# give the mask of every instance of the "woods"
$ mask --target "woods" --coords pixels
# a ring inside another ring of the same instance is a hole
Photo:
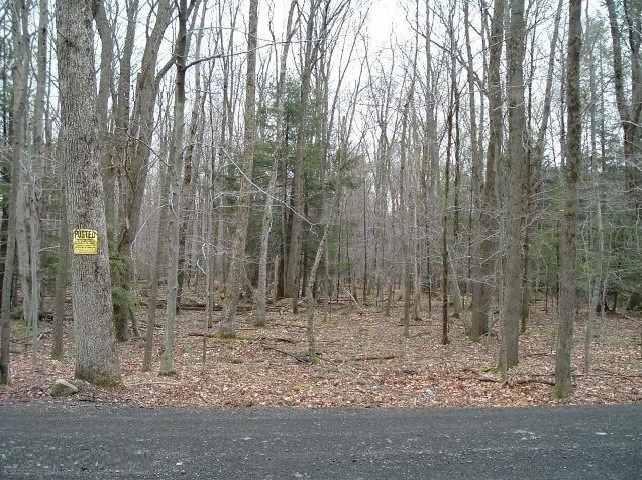
[[[554,388],[550,395],[571,396],[579,370],[571,358],[582,334],[583,375],[588,375],[610,311],[609,294],[641,324],[633,342],[641,344],[642,270],[639,218],[642,205],[642,66],[640,36],[642,1],[582,2],[578,0],[406,1],[300,0],[273,3],[254,0],[194,0],[143,2],[136,0],[13,0],[4,2],[0,31],[2,149],[0,169],[2,296],[0,331],[0,384],[11,384],[12,339],[26,331],[34,366],[39,363],[38,344],[51,317],[51,356],[74,361],[76,377],[100,386],[122,383],[118,347],[142,337],[139,367],[168,376],[178,375],[176,332],[188,325],[202,340],[202,370],[208,371],[208,340],[236,339],[243,318],[250,318],[254,328],[275,328],[269,309],[290,315],[288,322],[304,322],[306,349],[295,357],[314,366],[324,349],[317,326],[329,326],[333,305],[344,301],[362,315],[391,320],[383,328],[413,341],[412,326],[429,325],[438,330],[425,338],[455,350],[452,344],[497,345],[496,374],[507,383],[522,361],[521,338],[534,331],[533,314],[542,310],[555,321]],[[85,229],[97,232],[97,251],[78,253],[72,232]],[[198,333],[184,313],[196,304],[200,310]]]

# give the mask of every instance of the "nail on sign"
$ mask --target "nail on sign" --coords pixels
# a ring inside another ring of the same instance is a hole
[[[98,254],[98,235],[95,230],[81,229],[75,229],[73,232],[73,253],[80,255],[94,255]]]

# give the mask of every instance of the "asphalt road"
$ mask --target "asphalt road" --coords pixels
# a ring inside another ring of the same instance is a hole
[[[315,410],[291,409],[184,409],[168,408],[146,409],[56,402],[0,405],[0,479],[55,479],[183,478],[245,480],[250,479],[450,479],[642,479],[642,405],[504,409],[413,409],[407,410],[369,409]]]

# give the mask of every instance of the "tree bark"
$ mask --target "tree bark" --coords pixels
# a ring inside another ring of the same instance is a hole
[[[178,9],[179,27],[174,54],[176,65],[174,120],[168,163],[170,180],[169,203],[170,212],[168,228],[169,238],[169,251],[168,293],[164,331],[164,348],[161,357],[160,375],[175,375],[173,352],[175,333],[175,323],[177,312],[180,222],[182,207],[182,194],[181,187],[183,155],[184,125],[186,94],[185,80],[187,67],[188,39],[187,25],[190,11],[194,4],[192,1],[188,10],[187,0],[181,0]]]
[[[276,145],[277,151],[275,156],[265,201],[260,244],[258,281],[254,296],[254,308],[253,315],[255,325],[265,325],[266,321],[267,262],[269,239],[272,226],[274,197],[277,193],[276,188],[278,178],[279,166],[286,161],[285,157],[287,153],[285,115],[285,94],[287,67],[287,60],[292,38],[296,31],[293,27],[294,13],[297,3],[293,0],[290,7],[287,23],[282,55],[280,60],[279,75],[276,91]],[[275,259],[274,271],[275,286],[278,279],[278,263]],[[273,288],[273,302],[277,301],[277,288]],[[299,22],[299,17],[296,18],[295,27]]]
[[[500,76],[504,34],[504,0],[495,0],[489,49],[490,53],[488,67],[489,127],[489,141],[487,149],[486,166],[486,178],[483,187],[481,209],[479,221],[481,225],[481,237],[479,241],[479,252],[477,261],[479,268],[472,286],[472,318],[470,335],[473,340],[477,340],[483,335],[489,333],[490,327],[490,309],[495,282],[495,261],[492,256],[498,243],[494,240],[497,227],[494,215],[497,203],[496,183],[497,163],[501,161],[503,138],[503,109],[501,80]]]
[[[115,145],[112,141],[113,134],[109,120],[109,101],[114,85],[114,57],[114,33],[107,17],[103,0],[94,0],[93,5],[94,18],[101,45],[100,69],[97,102],[97,116],[99,132],[100,156],[100,161],[105,201],[105,211],[109,242],[115,238],[116,224],[116,209],[115,170],[113,149]]]
[[[555,366],[555,391],[557,396],[562,398],[568,396],[573,390],[572,380],[571,357],[574,318],[575,314],[575,267],[578,202],[577,186],[579,178],[581,159],[581,128],[580,57],[582,40],[581,23],[582,0],[569,0],[569,23],[567,53],[566,87],[567,127],[568,131],[566,140],[567,152],[567,159],[565,167],[565,197],[560,240],[560,290],[557,344]]]
[[[631,200],[632,207],[637,209],[642,207],[642,143],[641,139],[642,129],[641,119],[642,115],[642,60],[640,56],[640,50],[642,23],[642,2],[635,0],[628,2],[623,2],[625,26],[621,28],[617,18],[617,13],[614,0],[606,0],[613,45],[613,80],[616,96],[616,101],[624,136],[624,155],[626,173],[625,186]],[[630,93],[625,91],[624,74],[625,70],[622,49],[621,30],[627,35],[628,43],[631,82]]]
[[[126,128],[130,139],[126,146],[125,162],[127,170],[119,173],[127,177],[121,186],[121,200],[116,249],[118,257],[122,264],[122,271],[114,280],[114,284],[127,297],[132,297],[131,286],[133,271],[132,261],[133,257],[133,244],[139,229],[141,210],[149,168],[150,148],[154,126],[154,108],[160,82],[166,70],[155,73],[160,44],[171,19],[172,8],[169,0],[160,0],[156,12],[156,20],[144,48],[140,71],[136,85],[135,99],[131,116],[120,128]],[[115,304],[115,321],[117,338],[121,341],[127,339],[127,324],[130,319],[134,319],[130,301],[122,305]],[[132,322],[133,334],[138,335],[136,325]],[[129,81],[121,77],[121,82]]]
[[[13,281],[16,245],[17,205],[18,200],[20,169],[25,143],[26,124],[25,117],[27,91],[28,57],[28,33],[23,30],[28,14],[24,0],[15,0],[12,4],[11,20],[13,43],[13,54],[12,77],[14,89],[12,103],[12,120],[10,134],[12,155],[11,172],[11,191],[9,200],[8,211],[9,216],[2,296],[0,332],[0,384],[9,385],[11,382],[10,357],[11,313],[11,297]]]
[[[245,273],[244,268],[245,250],[249,215],[251,182],[253,169],[256,134],[255,106],[256,84],[256,59],[258,8],[258,0],[250,0],[249,9],[249,28],[247,38],[248,52],[247,57],[245,110],[244,111],[244,141],[243,164],[241,168],[241,180],[239,192],[239,208],[237,214],[237,221],[229,272],[225,288],[225,299],[221,319],[221,335],[228,337],[236,337],[235,317],[241,288],[243,284]]]
[[[507,54],[508,66],[506,91],[508,105],[509,133],[505,201],[505,212],[502,218],[502,231],[505,251],[504,272],[505,283],[501,307],[501,345],[499,362],[500,370],[505,371],[518,364],[519,329],[521,314],[521,281],[509,281],[508,277],[521,279],[523,266],[521,249],[522,243],[523,194],[525,179],[526,155],[526,144],[523,63],[525,46],[524,41],[524,0],[512,0],[510,4],[510,27],[507,39]]]
[[[110,276],[103,192],[97,152],[96,91],[94,67],[92,13],[91,0],[61,0],[57,5],[58,45],[61,110],[61,129],[59,143],[59,152],[67,167],[67,186],[70,228],[96,230],[99,242],[98,255],[73,255],[72,262],[73,305],[75,324],[76,350],[75,376],[98,385],[113,385],[121,383],[120,368],[116,354],[110,290]]]
[[[304,190],[305,166],[304,161],[307,148],[307,129],[312,69],[318,44],[314,38],[314,32],[315,18],[319,0],[311,0],[306,33],[304,64],[302,68],[299,113],[299,125],[297,131],[296,150],[294,168],[294,181],[292,193],[294,213],[292,217],[292,225],[290,239],[290,248],[287,260],[287,267],[285,272],[285,296],[293,298],[293,309],[297,309],[299,293],[300,273],[300,265],[303,242],[302,214],[304,214],[305,198]]]
[[[69,222],[67,216],[67,201],[66,188],[63,184],[61,199],[62,197],[62,212],[59,233],[59,240],[60,244],[58,269],[56,275],[55,302],[52,331],[52,349],[51,356],[55,359],[62,359],[64,352],[64,324],[66,305],[66,299],[67,287],[69,282],[70,248]],[[63,181],[66,174],[63,169]]]

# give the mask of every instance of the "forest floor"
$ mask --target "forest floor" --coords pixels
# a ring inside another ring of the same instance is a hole
[[[642,315],[612,313],[594,323],[590,346],[590,371],[584,372],[584,342],[586,311],[580,311],[576,322],[573,355],[575,391],[568,399],[558,401],[553,394],[555,337],[556,333],[554,307],[545,310],[543,302],[533,305],[527,332],[520,336],[520,364],[503,379],[497,372],[499,342],[495,333],[474,344],[464,334],[468,313],[461,319],[450,318],[449,345],[441,345],[441,322],[439,305],[434,304],[432,313],[424,311],[422,320],[412,321],[408,338],[402,337],[401,308],[393,309],[393,318],[386,318],[380,307],[357,307],[352,301],[333,304],[327,319],[320,308],[316,318],[317,347],[320,354],[316,364],[307,363],[306,314],[293,315],[284,303],[280,311],[268,313],[268,327],[254,328],[248,315],[238,317],[238,339],[222,339],[214,335],[206,337],[205,365],[203,361],[203,311],[187,311],[178,316],[175,355],[176,376],[160,377],[158,352],[162,337],[162,327],[156,326],[153,370],[146,373],[141,372],[144,342],[140,337],[117,345],[123,378],[122,387],[100,388],[73,379],[74,369],[72,323],[65,322],[67,356],[61,361],[50,360],[51,324],[44,323],[40,336],[36,366],[32,364],[30,338],[17,328],[13,337],[13,348],[22,352],[12,354],[12,385],[0,389],[0,401],[28,401],[50,397],[49,388],[57,378],[65,378],[80,386],[80,393],[65,401],[84,401],[143,406],[277,406],[332,407],[509,406],[572,404],[625,403],[642,401],[642,361],[640,339]]]

